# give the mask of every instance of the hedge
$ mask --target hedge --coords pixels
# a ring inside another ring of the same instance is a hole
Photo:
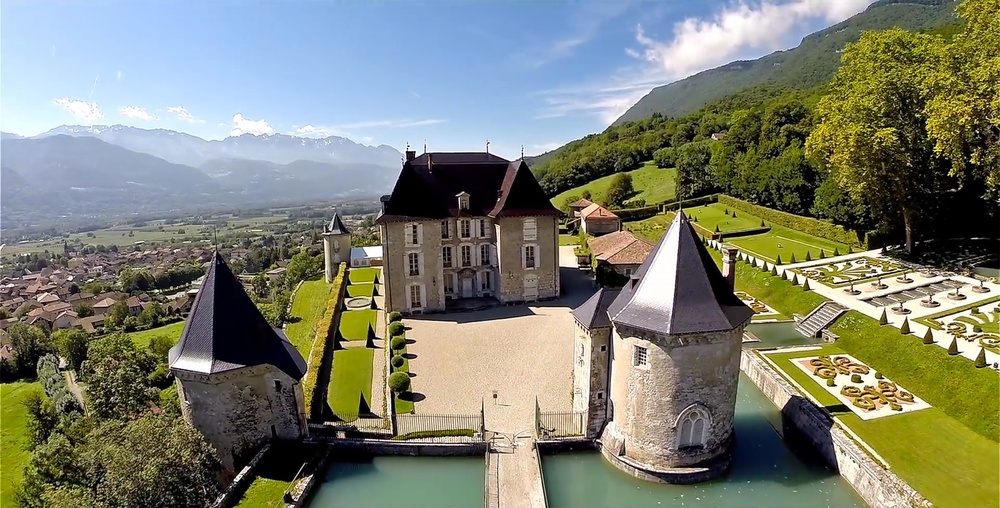
[[[757,227],[724,232],[718,234],[718,240],[722,240],[730,238],[768,233],[772,228],[764,226],[766,227]]]
[[[642,207],[619,209],[610,209],[611,212],[618,216],[621,221],[636,221],[650,218],[658,214],[660,210],[660,206],[656,205]]]
[[[873,240],[874,236],[865,235],[864,243],[859,239],[857,233],[845,229],[841,226],[815,218],[805,217],[760,206],[726,195],[718,195],[718,202],[727,206],[756,216],[766,221],[819,237],[853,246],[859,246],[866,249],[875,247],[867,243]]]
[[[66,380],[59,368],[59,360],[54,354],[46,354],[39,359],[36,366],[38,382],[40,381],[47,396],[51,401],[53,406],[59,414],[83,413],[83,409],[76,398],[70,391]]]
[[[337,317],[343,302],[345,285],[344,280],[347,267],[346,263],[339,263],[337,274],[332,282],[333,286],[325,312],[317,324],[308,360],[307,373],[302,382],[302,386],[305,403],[310,419],[314,420],[320,418],[322,413],[322,408],[313,408],[313,400],[321,401],[324,399],[322,391],[326,389],[325,384],[317,384],[317,380],[328,346],[336,332]]]
[[[396,436],[391,439],[399,441],[403,440],[427,438],[442,437],[472,437],[476,431],[469,429],[451,429],[447,430],[416,431]]]

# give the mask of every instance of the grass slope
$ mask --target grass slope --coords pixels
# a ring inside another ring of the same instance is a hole
[[[334,351],[333,368],[327,398],[330,407],[337,416],[343,419],[353,419],[358,414],[360,398],[363,394],[366,403],[370,405],[372,401],[372,385],[374,349],[362,347],[356,347]]]
[[[185,325],[185,321],[180,321],[174,323],[142,331],[128,333],[129,337],[138,348],[145,350],[153,339],[159,337],[170,337],[175,344],[180,337]]]
[[[283,500],[284,491],[289,486],[288,482],[257,476],[248,488],[239,502],[234,506],[248,508],[284,508],[285,504]]]
[[[24,466],[30,458],[30,452],[26,450],[26,421],[27,413],[23,402],[31,392],[43,390],[38,382],[15,382],[0,384],[0,507],[16,506],[14,495],[17,486],[21,480]]]
[[[997,443],[977,434],[938,407],[864,421],[815,382],[814,378],[793,365],[792,359],[821,354],[835,355],[845,353],[838,345],[825,345],[821,351],[767,354],[785,375],[807,391],[822,404],[843,424],[856,433],[890,464],[893,470],[934,504],[942,508],[992,505],[998,497],[998,480]],[[885,371],[888,377],[919,396],[924,397],[920,390]]]
[[[633,178],[633,189],[637,192],[629,199],[642,198],[649,206],[675,198],[676,169],[659,169],[653,162],[648,161],[641,168],[627,172]],[[606,195],[611,182],[616,175],[612,174],[595,180],[583,185],[570,189],[555,196],[551,201],[555,207],[562,207],[568,196],[581,196],[585,190],[589,190],[593,199],[602,200]]]
[[[327,283],[323,279],[304,281],[295,294],[291,309],[291,317],[298,318],[298,321],[290,320],[285,329],[286,336],[304,358],[308,358],[317,324],[321,318],[329,300],[332,285]]]

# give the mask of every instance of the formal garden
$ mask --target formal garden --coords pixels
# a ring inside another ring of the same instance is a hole
[[[755,314],[752,319],[755,321],[766,320],[774,320],[782,318],[781,314],[764,302],[744,291],[736,291],[736,295],[748,306],[753,310]]]
[[[980,347],[996,355],[1000,355],[1000,295],[953,309],[915,319],[916,323],[924,325],[934,330],[943,331],[956,342],[956,347]],[[990,363],[984,358],[984,363]]]
[[[868,256],[862,256],[844,260],[797,267],[791,270],[811,280],[816,281],[831,287],[842,287],[852,284],[868,281],[877,281],[882,278],[902,274],[907,270],[907,266],[888,259],[880,259]],[[793,259],[788,262],[795,262]]]
[[[344,291],[344,301],[337,304],[336,329],[330,338],[333,348],[332,363],[326,395],[326,399],[330,412],[327,416],[337,420],[350,422],[366,415],[376,416],[384,413],[383,407],[378,407],[377,401],[381,399],[372,389],[381,390],[381,385],[374,382],[376,363],[377,354],[381,354],[379,342],[383,342],[376,332],[380,310],[377,306],[375,296],[379,294],[379,268],[368,268],[348,269]]]

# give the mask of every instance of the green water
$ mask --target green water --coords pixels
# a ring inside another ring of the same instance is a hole
[[[311,508],[365,507],[370,508],[414,508],[479,507],[483,505],[485,468],[483,457],[415,457],[383,456],[348,462],[336,462],[331,465],[323,481],[314,492],[307,504]]]
[[[795,330],[795,323],[791,322],[780,322],[778,323],[752,323],[746,327],[747,332],[761,340],[758,342],[752,342],[744,343],[744,347],[757,348],[782,347],[823,343],[822,339],[807,337]]]
[[[620,471],[608,463],[596,452],[577,452],[544,456],[542,463],[549,508],[572,507],[706,507],[717,508],[754,507],[782,508],[861,507],[867,506],[849,484],[818,460],[810,449],[794,450],[782,440],[771,424],[780,426],[780,414],[774,406],[745,375],[741,374],[735,425],[737,436],[734,466],[726,478],[701,484],[681,486],[647,482],[636,479]]]

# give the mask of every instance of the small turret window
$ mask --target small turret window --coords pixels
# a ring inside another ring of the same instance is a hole
[[[460,196],[459,199],[459,206],[460,210],[468,210],[469,206],[469,198],[465,196]]]
[[[638,346],[634,346],[633,353],[633,365],[641,367],[648,366],[648,350],[646,347]]]

